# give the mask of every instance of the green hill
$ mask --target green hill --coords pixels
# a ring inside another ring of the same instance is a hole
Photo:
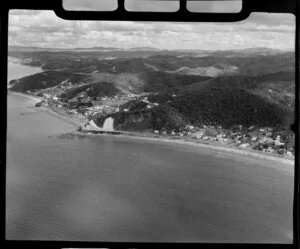
[[[285,127],[292,123],[293,112],[283,108],[243,89],[236,89],[209,87],[201,91],[184,95],[169,103],[169,105],[176,109],[186,117],[191,122],[195,124],[204,123],[204,124],[221,125],[225,127],[231,127],[238,124],[245,126],[249,126],[253,125],[260,126],[281,127]]]
[[[149,72],[141,74],[140,75],[141,79],[145,82],[144,89],[145,92],[159,92],[169,90],[177,92],[181,89],[193,83],[198,82],[204,81],[210,79],[210,77],[197,76],[191,75],[181,75],[162,72],[158,71],[159,72]]]
[[[111,117],[115,119],[114,126],[115,130],[140,131],[159,129],[157,130],[164,129],[170,130],[183,128],[187,124],[183,117],[176,109],[166,105],[162,105],[151,109],[145,109],[143,106],[142,109],[129,112],[120,112],[105,116],[97,115],[93,117],[94,122],[101,128],[106,118]]]
[[[145,106],[138,101],[131,101],[130,105],[133,111],[116,113],[112,115],[94,117],[94,121],[101,127],[104,121],[107,117],[112,116],[116,121],[116,128],[126,130],[141,130],[156,129],[177,130],[188,124],[199,125],[220,125],[225,128],[232,128],[239,124],[245,127],[249,127],[253,125],[259,127],[268,127],[288,129],[293,121],[293,112],[278,105],[270,102],[261,97],[242,89],[212,88],[211,87],[197,92],[191,93],[172,98],[156,107],[149,109],[145,109]]]
[[[24,92],[28,90],[34,90],[34,89],[38,90],[47,88],[55,86],[59,84],[64,81],[68,80],[74,84],[76,84],[80,82],[86,78],[86,76],[78,74],[64,72],[62,71],[47,71],[39,73],[30,76],[24,77],[18,80],[10,89],[10,90],[20,92]]]

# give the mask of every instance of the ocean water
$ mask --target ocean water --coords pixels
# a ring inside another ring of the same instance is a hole
[[[8,79],[7,83],[9,83],[10,80],[17,79],[34,74],[44,71],[39,67],[32,67],[15,63],[9,62],[8,63]]]
[[[272,243],[292,243],[293,166],[274,161],[250,159],[198,148],[192,146],[130,139],[113,136],[101,137],[80,137],[68,135],[75,127],[66,123],[42,109],[34,107],[34,103],[25,96],[8,95],[7,167],[6,238],[14,240],[48,240],[158,242],[241,242]]]

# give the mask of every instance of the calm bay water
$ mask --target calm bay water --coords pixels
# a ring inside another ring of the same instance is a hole
[[[34,107],[34,103],[24,96],[8,95],[7,173],[6,239],[43,240],[116,241],[203,242],[263,242],[292,243],[292,233],[293,167],[279,162],[248,159],[210,151],[186,145],[177,145],[161,142],[154,142],[114,137],[89,137],[84,138],[62,135],[75,128],[45,111]]]
[[[16,79],[34,74],[44,71],[39,67],[32,67],[20,64],[9,62],[8,63],[8,84],[10,80]]]

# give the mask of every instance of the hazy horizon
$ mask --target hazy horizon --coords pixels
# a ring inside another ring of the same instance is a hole
[[[98,47],[112,47],[122,49],[126,49],[142,47],[149,47],[157,49],[178,50],[235,50],[264,47],[269,49],[294,50],[295,44],[295,15],[288,14],[252,13],[248,18],[240,22],[228,23],[186,23],[164,22],[144,22],[122,21],[70,21],[61,19],[55,15],[54,11],[38,10],[13,10],[9,12],[9,37],[8,42],[9,46],[24,46],[59,49],[89,48]]]
[[[26,49],[30,49],[31,48],[35,49],[56,50],[74,50],[76,49],[89,50],[95,49],[95,50],[99,49],[99,50],[103,49],[106,50],[106,48],[109,52],[109,49],[118,50],[123,50],[146,49],[151,49],[159,51],[200,51],[207,52],[228,51],[234,51],[255,50],[259,50],[261,49],[279,51],[284,51],[288,52],[290,51],[294,51],[294,48],[288,48],[282,49],[278,48],[258,47],[252,47],[240,49],[238,47],[237,49],[233,48],[221,50],[217,49],[214,50],[210,49],[205,50],[203,49],[196,49],[198,48],[192,49],[179,49],[181,48],[167,49],[168,48],[161,49],[153,47],[146,46],[144,47],[128,47],[130,48],[112,47],[99,46],[91,47],[78,47],[68,48],[56,47],[58,48],[51,47],[47,47],[29,46],[9,45],[8,48],[18,47]]]

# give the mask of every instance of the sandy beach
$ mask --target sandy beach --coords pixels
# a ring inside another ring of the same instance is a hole
[[[233,155],[240,158],[263,159],[272,161],[281,162],[286,165],[290,166],[294,166],[294,159],[290,158],[284,158],[279,155],[269,154],[262,152],[244,149],[234,148],[230,148],[229,146],[220,144],[209,144],[202,141],[197,140],[197,142],[182,140],[184,139],[176,139],[160,137],[152,137],[144,135],[139,135],[134,133],[122,134],[118,135],[96,134],[84,134],[77,131],[73,133],[80,136],[98,136],[104,137],[109,136],[113,136],[124,139],[131,139],[156,142],[161,143],[170,143],[180,145],[197,147],[205,150],[216,151],[216,152],[228,155]],[[289,171],[293,170],[293,167],[289,167],[285,169]]]
[[[35,104],[43,100],[41,99],[43,98],[40,98],[36,96],[34,96],[27,94],[16,92],[8,91],[8,93],[6,94],[11,95],[15,95],[25,97],[32,101],[33,104]]]
[[[113,136],[118,137],[124,139],[133,139],[156,142],[177,144],[197,147],[203,149],[217,151],[218,153],[233,154],[239,157],[244,157],[256,159],[261,159],[275,161],[279,161],[287,165],[292,166],[294,165],[294,158],[290,158],[284,157],[279,155],[266,153],[245,148],[239,148],[228,145],[210,141],[209,142],[205,141],[188,139],[184,138],[184,139],[175,138],[175,137],[152,135],[147,133],[127,132],[126,131],[122,134],[116,135],[101,134],[81,133],[74,130],[73,134],[83,136]],[[68,123],[73,125],[76,130],[80,126],[84,124],[88,120],[84,120],[85,117],[80,117],[77,115],[70,115],[60,112],[56,109],[44,107],[38,107],[42,108],[50,114],[55,116],[61,120]],[[41,98],[26,94],[13,92],[9,92],[8,94],[12,94],[22,96],[27,98],[31,100],[33,104],[39,102],[43,99]]]

